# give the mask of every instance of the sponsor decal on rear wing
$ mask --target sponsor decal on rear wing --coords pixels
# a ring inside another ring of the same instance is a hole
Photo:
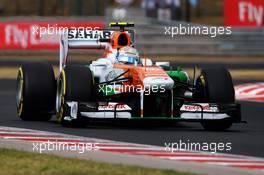
[[[68,29],[66,32],[66,33],[68,40],[95,40],[106,39],[110,39],[112,34],[115,32],[118,32],[118,30],[109,29],[91,28],[83,29],[85,28],[80,28],[76,29]],[[130,34],[131,40],[133,44],[134,42],[134,30],[126,30],[127,33]]]
[[[90,30],[86,29],[82,30],[78,29],[69,29],[68,32],[68,40],[83,40],[81,39],[87,40],[91,40],[106,39],[110,39],[111,34],[115,31],[105,30],[101,30],[95,29],[97,30],[88,29]]]

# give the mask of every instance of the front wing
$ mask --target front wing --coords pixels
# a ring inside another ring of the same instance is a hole
[[[72,101],[68,101],[65,106],[65,110],[66,114],[64,120],[74,120],[78,118],[88,119],[103,120],[116,120],[120,119],[135,120],[165,120],[186,121],[201,122],[207,120],[231,120],[234,122],[241,122],[240,104],[227,104],[205,103],[189,103],[183,104],[179,111],[172,111],[172,115],[163,117],[159,116],[148,117],[140,116],[132,116],[132,107],[127,104],[114,102],[101,102],[91,103]]]

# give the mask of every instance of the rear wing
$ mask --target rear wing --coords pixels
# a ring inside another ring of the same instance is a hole
[[[68,53],[69,49],[106,49],[106,48],[109,43],[104,41],[111,39],[111,35],[115,32],[117,32],[120,30],[110,29],[95,29],[91,30],[91,29],[87,30],[83,29],[68,29],[63,33],[61,34],[60,43],[60,72],[65,65],[66,65]],[[129,33],[131,38],[132,45],[134,45],[135,39],[135,37],[134,30],[125,30],[125,32]]]

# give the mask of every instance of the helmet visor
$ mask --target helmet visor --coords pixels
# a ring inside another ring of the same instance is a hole
[[[120,56],[118,59],[118,61],[126,64],[136,64],[134,63],[138,62],[138,57],[132,56]]]

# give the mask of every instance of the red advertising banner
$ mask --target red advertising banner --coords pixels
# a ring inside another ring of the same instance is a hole
[[[74,28],[85,29],[97,29],[103,27],[103,23],[99,22],[92,23],[82,22],[50,22],[52,23],[46,22],[0,22],[0,49],[23,49],[27,50],[40,49],[58,49],[59,47],[60,34],[66,29]]]
[[[264,26],[264,0],[225,0],[224,9],[224,22],[226,26],[236,26],[240,27],[244,26],[253,27],[259,27]]]

